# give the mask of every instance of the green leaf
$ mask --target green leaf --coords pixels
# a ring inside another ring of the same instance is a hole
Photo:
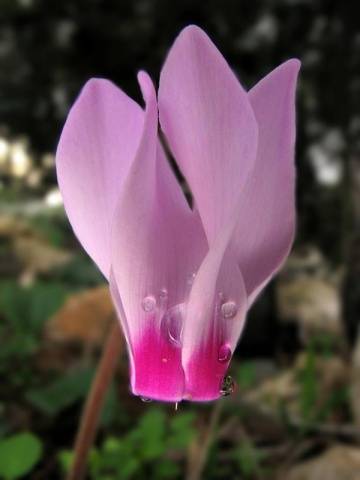
[[[166,480],[174,478],[179,478],[180,474],[180,467],[173,461],[164,458],[162,461],[158,462],[154,465],[153,477],[157,480]]]
[[[95,480],[102,480],[109,477],[103,475],[110,475],[109,478],[125,480],[126,479],[134,478],[134,474],[140,470],[141,466],[136,454],[134,445],[132,441],[129,437],[126,436],[120,440],[114,437],[109,437],[105,440],[101,449],[99,450],[94,450],[89,457],[89,469],[91,474],[91,478]]]
[[[29,403],[43,413],[53,417],[66,408],[72,405],[86,396],[89,390],[94,373],[94,369],[86,369],[71,372],[53,382],[44,388],[34,389],[27,392],[26,398]]]
[[[254,364],[250,362],[243,362],[239,367],[238,369],[237,376],[239,387],[242,390],[247,390],[254,386],[256,383],[256,370]]]
[[[250,478],[259,473],[261,469],[261,461],[263,457],[256,449],[253,444],[249,441],[245,441],[240,445],[234,453],[235,459],[239,466],[241,472],[244,478]]]
[[[9,324],[15,328],[20,328],[22,332],[36,330],[38,333],[46,320],[63,304],[67,290],[63,285],[56,283],[50,283],[38,282],[31,286],[27,287],[21,287],[16,282],[1,282],[0,297],[0,310]]]
[[[129,457],[120,465],[118,463],[118,472],[119,476],[117,478],[122,479],[120,480],[134,478],[134,474],[139,471],[141,467],[138,459]]]
[[[102,447],[104,451],[108,453],[113,452],[117,452],[121,447],[122,442],[120,439],[111,436],[111,437],[106,438]]]
[[[302,417],[307,422],[311,423],[315,418],[319,395],[318,386],[318,381],[316,371],[316,358],[315,353],[312,348],[309,348],[306,354],[305,363],[304,367],[298,372],[297,378],[300,385],[300,393],[299,400]]]
[[[0,475],[6,480],[15,480],[30,472],[38,461],[40,460],[42,453],[42,443],[34,434],[25,432],[23,433],[17,434],[0,441]]]
[[[166,448],[165,445],[165,423],[166,417],[163,411],[156,408],[151,408],[142,417],[136,430],[132,432],[137,440],[139,449],[139,455],[146,461],[153,460],[161,456],[164,452]]]
[[[177,449],[181,449],[185,448],[190,443],[194,436],[195,432],[193,424],[194,424],[194,413],[179,413],[171,419],[170,426],[170,434],[168,439],[167,444],[170,448]]]
[[[56,268],[52,274],[56,281],[73,286],[72,291],[76,288],[81,287],[81,289],[104,284],[104,280],[102,275],[91,260],[84,253],[80,252],[69,262],[66,265]]]
[[[66,234],[63,220],[62,216],[52,216],[41,214],[29,219],[31,224],[34,229],[42,234],[46,239],[49,243],[55,247],[62,247],[66,242]]]
[[[60,464],[62,471],[65,473],[69,472],[71,466],[74,458],[74,453],[70,450],[61,450],[58,454],[58,460]]]

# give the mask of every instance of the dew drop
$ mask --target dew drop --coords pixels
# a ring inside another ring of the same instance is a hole
[[[235,302],[231,301],[224,303],[221,307],[221,312],[223,317],[226,318],[232,318],[236,315],[237,311],[237,306]]]
[[[163,325],[164,333],[172,344],[177,347],[181,347],[181,337],[183,325],[184,309],[184,304],[179,304],[168,310],[164,316],[163,321]]]
[[[230,375],[226,375],[228,376],[225,376],[222,382],[220,389],[220,395],[225,397],[231,395],[235,390],[236,386],[235,382],[231,376]]]
[[[168,293],[167,289],[166,288],[162,288],[159,293],[160,300],[161,299],[167,299]]]
[[[229,361],[231,357],[231,353],[232,353],[230,348],[227,344],[223,344],[219,349],[218,354],[218,361],[222,363],[228,362]]]
[[[140,397],[141,401],[145,403],[149,403],[152,402],[152,399],[151,399],[147,397]]]
[[[195,272],[191,274],[187,277],[186,290],[185,295],[185,299],[188,299],[190,295],[191,291],[192,288],[196,277],[196,273]]]
[[[146,296],[142,301],[142,307],[145,312],[153,312],[156,306],[156,298],[152,295],[148,295],[150,296]]]
[[[164,315],[168,308],[168,292],[166,288],[161,288],[158,295],[159,303],[159,317],[162,318],[163,318]]]

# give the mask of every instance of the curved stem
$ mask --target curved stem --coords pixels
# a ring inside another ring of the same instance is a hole
[[[112,327],[105,345],[102,354],[94,379],[83,410],[77,435],[74,448],[75,454],[73,464],[66,480],[81,480],[85,479],[88,454],[96,435],[98,423],[105,397],[110,383],[114,375],[116,366],[122,347],[122,338],[117,320]]]

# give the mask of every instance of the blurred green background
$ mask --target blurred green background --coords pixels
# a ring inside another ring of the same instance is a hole
[[[143,403],[128,392],[127,356],[122,356],[116,376],[106,398],[99,434],[89,459],[89,480],[151,479],[239,479],[340,480],[355,479],[360,469],[360,342],[358,335],[360,308],[360,21],[357,1],[318,0],[230,0],[219,1],[111,0],[0,0],[0,479],[63,479],[72,458],[72,446],[80,414],[109,325],[112,309],[105,281],[80,248],[64,216],[54,170],[54,152],[67,111],[88,77],[109,77],[134,99],[141,101],[135,72],[145,68],[156,82],[167,51],[180,29],[193,22],[205,29],[248,88],[277,65],[292,56],[302,61],[298,100],[298,232],[293,252],[279,276],[266,290],[253,309],[230,372],[239,387],[235,394],[212,405],[181,404],[176,413],[173,405]]]

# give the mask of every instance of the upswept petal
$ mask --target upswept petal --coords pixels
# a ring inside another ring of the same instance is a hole
[[[121,188],[137,149],[143,126],[143,112],[137,104],[109,81],[101,79],[93,79],[87,82],[69,114],[61,135],[56,155],[56,165],[59,186],[63,197],[65,209],[74,231],[84,248],[108,279],[110,271],[110,224]]]
[[[229,234],[219,237],[205,258],[195,278],[188,303],[183,338],[182,361],[185,374],[185,397],[194,401],[207,401],[216,399],[221,395],[222,383],[243,327],[247,310],[247,300],[245,286],[238,266],[234,260],[234,255],[227,247],[229,240]]]
[[[220,53],[204,32],[196,26],[191,26],[184,29],[177,38],[168,55],[161,73],[159,91],[159,106],[160,122],[172,152],[190,187],[210,245],[215,240],[219,231],[226,226],[232,214],[238,195],[246,180],[255,160],[257,144],[257,124],[247,94],[244,90]]]
[[[295,226],[295,173],[294,156],[295,134],[295,91],[297,75],[300,67],[300,61],[293,59],[281,65],[264,78],[248,93],[259,128],[258,152],[254,168],[243,189],[239,200],[241,208],[239,212],[237,228],[232,243],[237,255],[240,268],[243,275],[250,303],[252,303],[260,291],[277,271],[288,254],[293,241]]]
[[[246,293],[241,273],[229,245],[237,222],[239,207],[239,195],[254,164],[257,145],[257,124],[247,95],[221,55],[206,35],[199,28],[192,26],[181,32],[170,52],[161,73],[159,93],[159,109],[161,125],[173,154],[190,187],[206,233],[210,248],[195,278],[187,308],[183,339],[182,359],[186,380],[186,397],[200,401],[211,400],[220,397],[221,383],[243,326],[247,305]],[[223,318],[221,311],[224,305],[234,305],[235,311],[229,318]]]
[[[126,318],[126,324],[132,356],[132,375],[131,384],[134,394],[166,401],[177,401],[183,399],[184,379],[179,344],[184,300],[187,294],[189,280],[205,254],[207,247],[201,224],[198,218],[189,208],[157,140],[157,107],[154,87],[146,73],[139,73],[139,81],[146,104],[144,128],[139,147],[120,196],[113,220],[112,233],[112,261],[114,277]]]

